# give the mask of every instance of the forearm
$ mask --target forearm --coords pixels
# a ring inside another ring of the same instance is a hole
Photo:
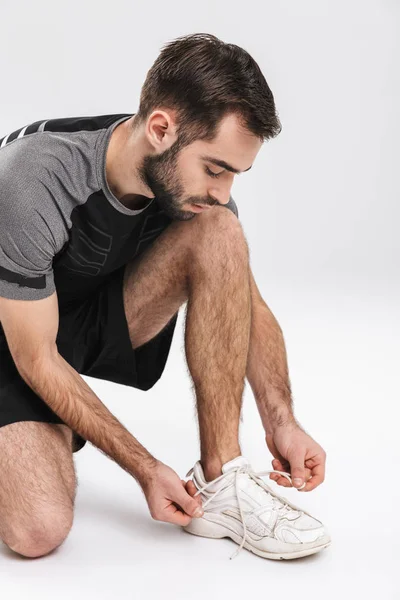
[[[254,395],[265,432],[270,432],[276,427],[286,423],[295,421],[293,407],[286,351],[282,332],[279,325],[266,304],[256,300],[253,295],[250,341],[246,374]]]
[[[112,414],[75,370],[58,353],[54,356],[36,360],[28,366],[19,367],[20,374],[26,382],[70,428],[89,441],[114,460],[125,470],[133,476],[141,486],[157,461],[130,433]]]

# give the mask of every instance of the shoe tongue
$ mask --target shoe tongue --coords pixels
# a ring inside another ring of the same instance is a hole
[[[232,475],[224,479],[223,485],[226,485],[227,480],[233,479],[234,475],[234,468],[240,466],[245,466],[250,465],[249,461],[243,456],[239,456],[223,464],[221,468],[221,476],[228,472],[232,470]],[[201,487],[203,480],[207,485],[207,491],[212,493],[217,491],[221,485],[221,479],[216,482],[206,482],[203,469],[200,460],[196,465],[195,476],[197,472],[197,476],[194,480],[196,485],[196,479],[200,482],[197,486],[198,488]]]
[[[239,456],[223,464],[221,468],[223,474],[229,471],[234,468],[244,466],[250,466],[250,462],[243,456]]]
[[[260,506],[266,505],[266,510],[270,510],[271,505],[273,501],[271,495],[265,491],[265,490],[246,474],[241,474],[239,477],[241,481],[240,485],[242,490],[247,490],[252,497],[259,502]],[[224,464],[221,469],[223,474],[236,467],[247,466],[251,467],[250,463],[244,456],[239,456],[234,459]]]

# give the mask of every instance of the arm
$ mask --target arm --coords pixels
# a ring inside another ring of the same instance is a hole
[[[56,292],[47,298],[31,301],[0,298],[0,320],[6,336],[8,345],[19,373],[24,380],[50,407],[69,427],[91,442],[115,461],[135,478],[142,487],[157,461],[123,426],[112,414],[95,394],[80,375],[68,364],[58,352],[56,342],[59,318]]]
[[[249,350],[246,375],[252,389],[265,432],[269,433],[279,426],[286,423],[295,422],[288,369],[287,358],[282,331],[277,321],[260,294],[250,268],[250,283],[252,303],[252,318]]]
[[[266,435],[266,443],[274,458],[272,465],[274,470],[290,472],[295,487],[302,491],[310,491],[324,481],[325,473],[326,452],[299,424],[294,416],[286,352],[281,328],[261,296],[250,270],[250,282],[252,302],[252,317],[249,352],[246,374],[253,391]],[[287,479],[282,475],[274,473],[269,476],[280,485],[287,487]]]
[[[109,411],[80,376],[58,353],[57,336],[59,325],[58,303],[53,270],[54,257],[63,246],[66,232],[63,221],[56,221],[59,213],[54,209],[52,191],[43,185],[40,176],[40,160],[23,145],[14,147],[11,153],[4,149],[0,157],[0,321],[15,365],[24,382],[73,430],[92,443],[115,461],[138,481],[146,497],[153,518],[184,525],[188,523],[200,500],[191,498],[178,474],[151,455],[123,426]]]

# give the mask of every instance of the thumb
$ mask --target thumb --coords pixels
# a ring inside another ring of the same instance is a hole
[[[179,486],[176,501],[181,507],[185,512],[187,514],[193,517],[199,517],[203,516],[204,512],[203,508],[199,504],[199,497],[194,498],[188,494],[185,488]]]
[[[298,488],[302,486],[305,481],[305,473],[304,460],[298,454],[290,459],[289,458],[290,466],[290,473],[293,483],[294,487]]]

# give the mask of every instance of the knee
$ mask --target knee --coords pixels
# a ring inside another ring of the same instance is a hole
[[[198,220],[195,231],[191,238],[189,271],[198,273],[198,269],[210,269],[216,273],[219,266],[234,271],[248,268],[249,260],[249,248],[240,222],[232,211],[223,207],[217,207],[198,213],[193,221]]]
[[[230,210],[223,206],[218,206],[197,214],[196,217],[189,222],[196,230],[195,235],[191,236],[193,250],[200,251],[205,250],[208,254],[213,245],[219,246],[230,247],[235,250],[235,254],[242,250],[248,252],[248,246],[241,223],[234,213]]]
[[[21,525],[9,528],[10,533],[3,538],[4,543],[13,551],[25,557],[34,558],[44,556],[50,553],[62,544],[67,537],[72,527],[73,521],[73,510],[60,513],[48,513],[40,518],[37,516],[31,520],[27,526],[23,527]]]
[[[243,234],[241,223],[235,214],[230,210],[223,206],[216,206],[211,209],[197,214],[195,218],[190,221],[193,225],[206,232],[213,230],[217,230],[223,233],[232,233]]]

